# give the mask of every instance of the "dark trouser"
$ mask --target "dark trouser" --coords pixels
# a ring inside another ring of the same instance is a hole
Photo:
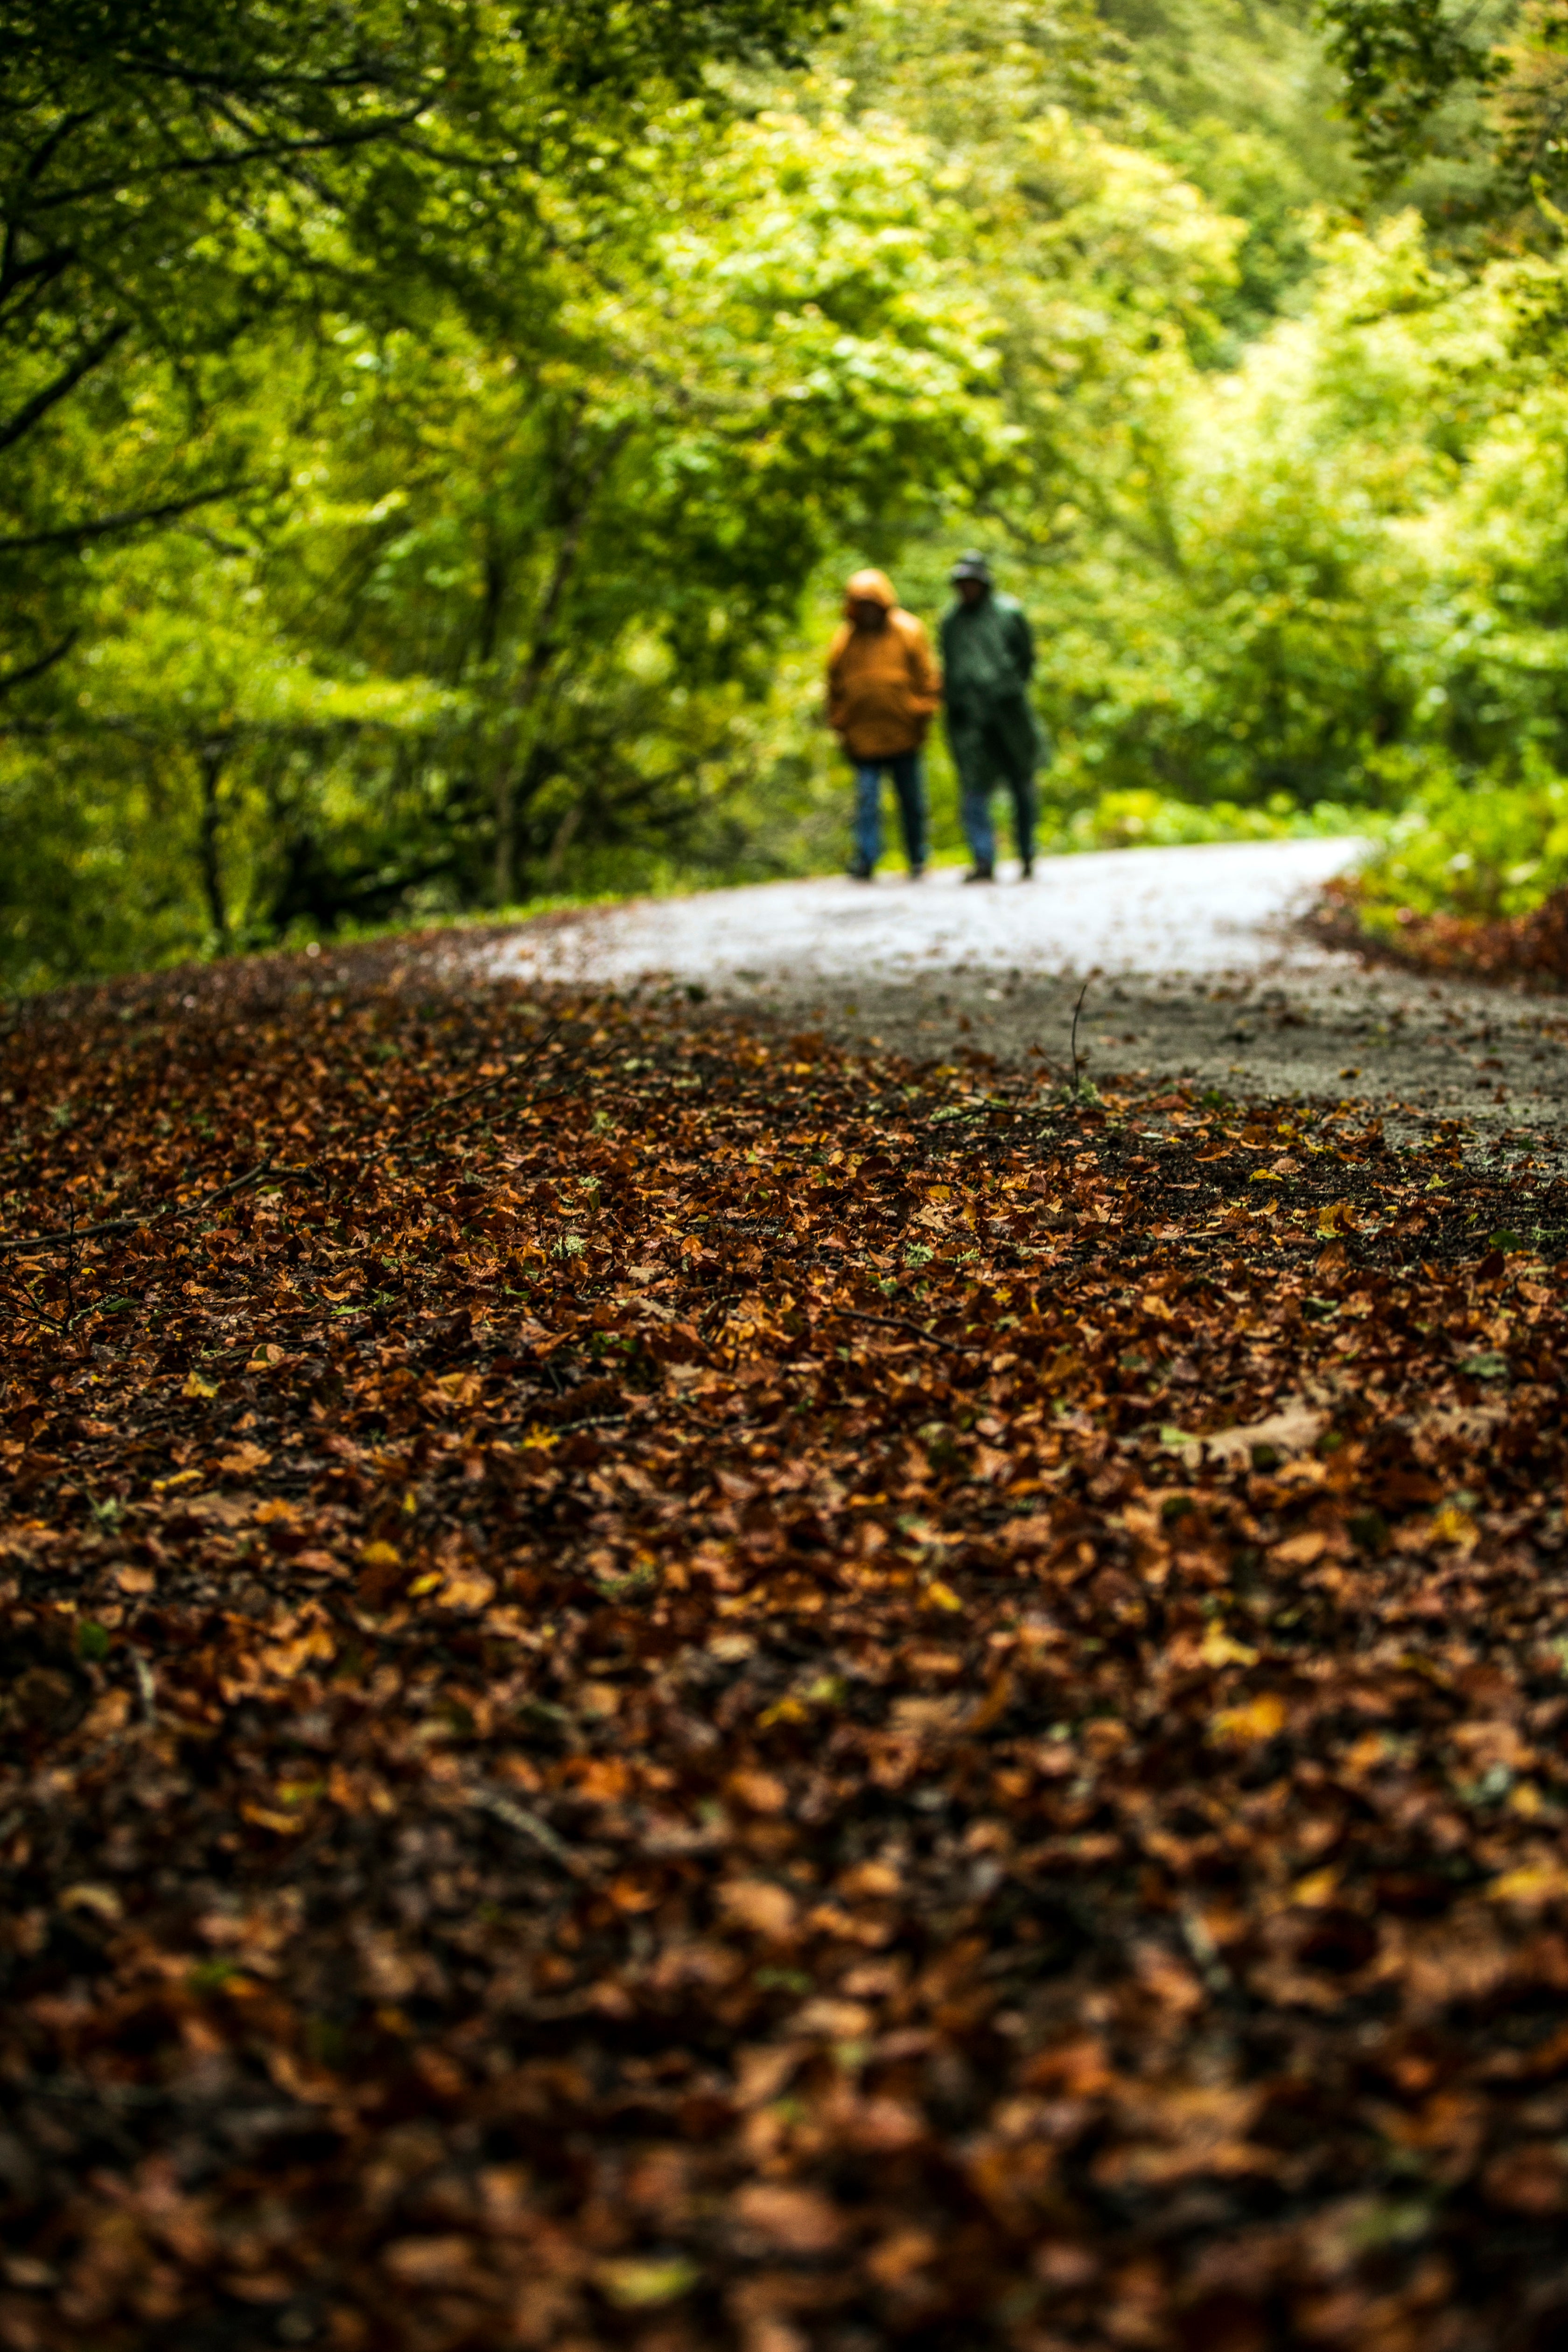
[[[1026,864],[1033,860],[1036,806],[1034,777],[1043,749],[1039,728],[1030,707],[1022,698],[996,703],[981,709],[949,709],[947,732],[962,790],[962,823],[974,865],[986,869],[994,864],[995,840],[991,814],[991,796],[1000,785],[1010,793],[1017,854]]]
[[[855,837],[858,858],[868,870],[874,868],[882,851],[881,781],[884,771],[890,772],[897,798],[906,854],[911,869],[922,866],[926,856],[926,798],[921,751],[917,749],[904,753],[856,761],[856,792]]]

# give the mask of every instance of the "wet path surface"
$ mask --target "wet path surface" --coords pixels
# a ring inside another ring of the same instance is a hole
[[[1354,841],[1309,841],[1103,853],[1043,861],[1026,884],[1007,866],[994,887],[965,887],[957,869],[937,871],[918,886],[890,875],[868,887],[837,877],[628,903],[524,924],[492,955],[498,971],[543,981],[684,985],[847,1039],[875,1041],[925,1059],[978,1047],[1009,1062],[1040,1059],[1065,1072],[1073,1010],[1085,977],[1093,974],[1079,1025],[1079,1054],[1092,1076],[1123,1072],[1193,1079],[1235,1093],[1355,1097],[1500,1129],[1555,1124],[1568,1108],[1568,1003],[1450,982],[1430,982],[1321,947],[1299,927],[1320,886],[1355,862]]]

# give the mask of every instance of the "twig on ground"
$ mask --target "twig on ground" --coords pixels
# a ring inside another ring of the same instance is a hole
[[[30,1298],[23,1298],[19,1304],[0,1300],[0,1308],[11,1320],[25,1322],[29,1321],[40,1328],[63,1335],[68,1328],[64,1319],[50,1315]]]
[[[270,1159],[239,1177],[231,1180],[191,1202],[172,1202],[145,1213],[119,1217],[76,1229],[73,1223],[64,1231],[26,1237],[0,1237],[0,1254],[15,1255],[47,1254],[65,1244],[73,1249],[76,1243],[121,1233],[137,1231],[176,1216],[198,1216],[222,1200],[272,1177],[317,1181],[310,1166],[280,1167]]]
[[[478,1082],[473,1086],[431,1107],[409,1122],[402,1132],[410,1135],[426,1124],[479,1096],[510,1086],[524,1076],[560,1031],[563,1024],[558,1019],[547,1026],[518,1065],[494,1077]]]
[[[990,1101],[974,1108],[931,1114],[926,1120],[927,1125],[950,1124],[956,1119],[974,1119],[1002,1116],[1016,1118],[1044,1120],[1055,1116],[1058,1107],[1049,1103],[1029,1104],[1015,1104],[999,1101]]]
[[[386,1140],[386,1156],[394,1154],[421,1129],[476,1097],[521,1083],[563,1025],[562,1019],[550,1024],[516,1065],[495,1077],[480,1080],[454,1095],[443,1097],[399,1127]],[[380,1122],[372,1120],[333,1147],[338,1154],[355,1146],[380,1130]],[[363,1164],[336,1197],[342,1197],[355,1191],[368,1171]],[[460,1132],[467,1122],[460,1122],[455,1132]]]
[[[531,1841],[573,1876],[580,1879],[591,1875],[589,1865],[572,1851],[552,1829],[535,1813],[495,1791],[482,1787],[467,1790],[467,1802],[474,1809],[487,1813]]]
[[[825,1311],[823,1320],[834,1318],[860,1321],[910,1333],[933,1346],[955,1349],[962,1352],[985,1354],[986,1347],[957,1339],[951,1339],[904,1318],[889,1317],[871,1312],[831,1307]]]
[[[154,1675],[146,1659],[140,1651],[132,1650],[131,1657],[144,1721],[151,1727],[157,1723]]]
[[[62,1322],[30,1310],[51,1328],[68,1329],[74,1319],[74,1254],[76,1243],[142,1229],[177,1216],[201,1216],[221,1201],[273,1177],[312,1183],[321,1181],[310,1163],[280,1167],[273,1157],[187,1203],[174,1201],[143,1213],[121,1216],[77,1228],[74,1202],[68,1202],[69,1221],[65,1231],[29,1236],[0,1237],[0,1255],[47,1255],[64,1244],[68,1253],[68,1318]],[[524,1075],[563,1024],[553,1022],[518,1066],[429,1107],[400,1132],[413,1134],[423,1125],[476,1096],[515,1082]],[[351,1147],[376,1130],[373,1121],[345,1140]]]
[[[742,1303],[752,1293],[742,1291],[734,1291],[708,1301],[702,1307],[698,1318],[698,1328],[706,1338],[710,1322],[722,1315],[725,1310]]]
[[[1076,1099],[1079,1090],[1079,1056],[1077,1044],[1079,1020],[1089,986],[1093,976],[1092,972],[1085,978],[1075,1006],[1071,1030],[1072,1091]]]

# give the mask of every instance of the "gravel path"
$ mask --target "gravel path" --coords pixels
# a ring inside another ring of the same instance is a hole
[[[963,887],[958,869],[937,871],[918,886],[894,877],[866,886],[837,878],[710,892],[552,916],[520,927],[494,958],[497,971],[542,981],[687,984],[848,1040],[875,1040],[926,1059],[968,1047],[1065,1069],[1073,1005],[1086,975],[1093,974],[1079,1030],[1080,1055],[1097,1076],[1123,1072],[1196,1079],[1237,1094],[1334,1096],[1467,1119],[1485,1129],[1553,1126],[1568,1105],[1568,1004],[1498,989],[1418,979],[1319,945],[1298,921],[1321,884],[1353,863],[1360,844],[1337,840],[1137,850],[1043,860],[1026,885],[1007,866],[994,888]]]

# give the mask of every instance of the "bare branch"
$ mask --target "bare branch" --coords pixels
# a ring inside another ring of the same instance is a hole
[[[7,225],[4,254],[0,257],[0,303],[7,300],[20,289],[26,289],[35,298],[78,259],[75,248],[66,246],[52,247],[20,264],[14,259],[14,224]]]
[[[10,446],[24,436],[48,411],[67,397],[84,378],[99,366],[130,332],[129,321],[121,321],[88,347],[50,383],[45,386],[9,420],[0,426],[0,451]]]
[[[36,200],[29,210],[41,215],[115,193],[123,187],[157,181],[172,175],[195,175],[230,171],[260,163],[282,161],[307,154],[339,152],[387,138],[421,119],[435,102],[433,96],[399,114],[379,118],[365,125],[303,140],[268,142],[244,148],[218,149],[199,156],[172,156],[142,169],[106,176]]]
[[[166,521],[225,497],[235,495],[252,485],[243,479],[209,488],[184,499],[145,509],[130,510],[80,524],[0,540],[0,555],[50,546],[74,546],[145,524]]]
[[[55,647],[31,663],[0,676],[0,696],[30,682],[45,673],[65,656],[75,645],[80,635],[80,628],[73,628]]]
[[[862,1322],[907,1333],[931,1345],[964,1353],[984,1354],[988,1353],[990,1343],[973,1343],[947,1337],[908,1319],[835,1306],[825,1310],[823,1321],[837,1319]]]

